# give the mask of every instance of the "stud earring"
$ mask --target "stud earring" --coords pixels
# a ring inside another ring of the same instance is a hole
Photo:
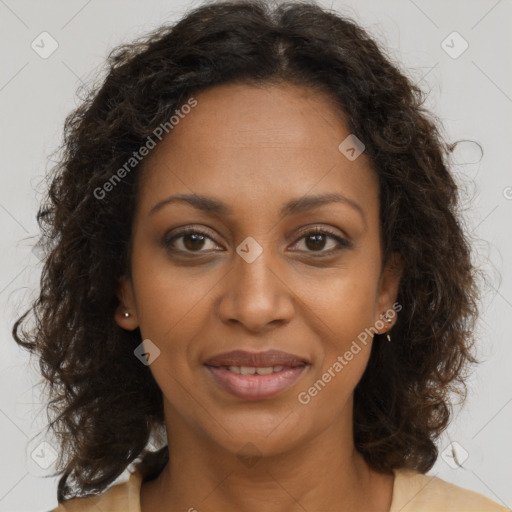
[[[124,318],[125,316],[126,318],[131,316],[129,312],[125,312],[124,314]]]

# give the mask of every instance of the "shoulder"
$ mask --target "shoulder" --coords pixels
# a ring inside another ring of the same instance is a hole
[[[140,512],[140,491],[142,479],[142,475],[137,471],[130,474],[128,480],[114,485],[109,488],[100,495],[91,495],[84,497],[73,498],[61,503],[49,512],[98,512],[99,510],[111,512]]]
[[[395,473],[395,481],[390,512],[509,512],[509,509],[478,493],[447,482],[434,476],[428,476],[417,471],[405,469],[397,469]]]

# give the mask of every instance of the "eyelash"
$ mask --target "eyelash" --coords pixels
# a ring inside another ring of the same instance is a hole
[[[313,255],[318,254],[321,256],[329,256],[343,249],[349,248],[353,245],[349,241],[343,238],[326,228],[316,227],[302,233],[295,243],[309,236],[320,234],[321,235],[326,235],[336,241],[339,245],[337,248],[326,251],[322,250],[318,251],[306,251]],[[197,234],[206,237],[213,241],[209,234],[199,229],[193,228],[185,228],[172,236],[171,238],[165,237],[162,242],[165,248],[174,253],[199,254],[206,251],[199,250],[197,251],[190,251],[172,248],[172,244],[178,239],[190,234]]]

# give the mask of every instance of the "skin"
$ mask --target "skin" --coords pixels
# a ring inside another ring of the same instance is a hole
[[[161,352],[149,367],[163,393],[170,462],[155,481],[142,483],[141,512],[238,510],[245,512],[260,512],[263,502],[267,512],[340,511],[389,512],[394,476],[373,471],[353,447],[353,392],[367,365],[372,339],[306,406],[298,401],[298,394],[309,389],[366,328],[375,325],[396,300],[401,268],[395,257],[382,269],[377,177],[364,153],[350,162],[337,147],[351,132],[328,98],[318,92],[286,84],[258,87],[230,84],[208,89],[195,96],[198,103],[147,157],[133,225],[132,276],[120,278],[118,296],[121,302],[114,319],[124,329],[140,328],[143,339],[150,339]],[[216,385],[202,363],[210,356],[234,349],[253,351],[278,349],[307,358],[312,363],[290,389],[273,398],[249,401],[231,396]],[[358,204],[362,212],[346,203],[330,203],[281,218],[278,211],[288,200],[334,192],[342,194]],[[184,202],[169,203],[150,215],[153,206],[172,194],[202,194],[224,202],[233,212],[227,216],[203,212]],[[161,244],[166,234],[186,225],[206,232],[208,238],[196,243],[187,236],[174,240],[175,253]],[[264,252],[249,264],[235,250],[248,237],[254,237]],[[350,242],[350,247],[342,247],[328,235],[315,244],[303,231],[315,227],[326,228]],[[251,465],[237,455],[253,450],[258,455]],[[385,322],[380,334],[393,326]]]

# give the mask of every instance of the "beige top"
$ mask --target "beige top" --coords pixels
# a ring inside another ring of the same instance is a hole
[[[511,512],[507,508],[478,493],[456,486],[436,477],[427,476],[416,471],[400,469],[394,471],[395,475],[391,507],[389,512]],[[140,491],[142,480],[140,472],[134,471],[126,482],[116,484],[109,488],[100,495],[71,499],[49,512],[141,512],[140,505]]]

